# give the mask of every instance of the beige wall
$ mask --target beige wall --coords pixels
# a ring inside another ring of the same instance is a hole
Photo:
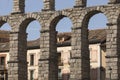
[[[89,45],[90,55],[90,63],[91,69],[90,74],[91,76],[91,80],[100,80],[100,55],[101,53],[100,48],[100,44],[91,44],[93,45]]]
[[[99,64],[99,56],[98,58],[99,54],[99,44],[92,44],[94,45],[89,45],[90,55],[90,60],[91,64],[90,62],[91,68],[98,68],[99,66],[98,62]]]
[[[28,80],[30,79],[30,70],[34,70],[34,79],[38,79],[38,61],[40,58],[40,49],[34,49],[32,50],[28,50],[27,53],[28,69]],[[89,45],[90,53],[90,60],[91,64],[90,62],[91,68],[96,69],[94,68],[99,68],[100,66],[100,54],[102,53],[99,53],[104,51],[100,51],[100,44],[91,44],[93,45]],[[71,47],[69,46],[67,47],[58,47],[57,50],[60,54],[61,52],[61,59],[63,63],[63,66],[60,66],[58,67],[62,69],[62,73],[69,73],[70,71],[69,67],[70,68],[69,64],[70,54]],[[30,66],[30,55],[33,54],[34,56],[34,65],[32,66]],[[1,52],[0,54],[7,54],[6,59],[6,65],[8,60],[9,62],[9,56],[8,52]],[[102,61],[103,65],[105,65],[104,61],[105,59],[105,57]],[[103,58],[105,55],[105,51],[103,54]],[[100,76],[98,76],[96,77],[98,78]],[[99,71],[98,69],[97,71]],[[98,74],[98,72],[96,73]],[[98,80],[100,79],[96,79]]]
[[[101,47],[102,59],[102,67],[105,68],[106,68],[106,59],[105,58],[106,54],[106,50],[104,45],[103,47]]]
[[[28,80],[30,80],[30,70],[34,70],[34,74],[33,78],[36,80],[38,79],[38,61],[40,58],[40,49],[37,49],[33,50],[29,50],[28,49],[27,54],[28,68]],[[34,65],[31,66],[30,63],[30,55],[34,55]]]
[[[71,47],[61,47],[57,48],[57,51],[61,53],[61,60],[63,64],[63,66],[59,66],[59,70],[60,68],[61,70],[62,75],[63,73],[67,74],[65,73],[70,73],[70,65],[69,67],[70,54]]]

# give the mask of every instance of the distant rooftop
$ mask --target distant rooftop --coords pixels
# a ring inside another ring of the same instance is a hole
[[[9,41],[9,35],[10,31],[0,30],[0,43],[4,43]]]
[[[97,29],[95,30],[91,30],[89,31],[89,35],[88,39],[89,37],[89,42],[90,44],[101,43],[105,43],[106,41],[106,30],[104,29]],[[58,47],[63,46],[71,46],[71,32],[66,32],[62,33],[58,33],[57,38],[57,45]],[[26,48],[31,49],[38,48],[39,50],[40,46],[40,38],[32,41],[28,41],[27,44],[28,47]],[[0,51],[9,51],[9,42],[5,42],[7,43],[0,43]]]

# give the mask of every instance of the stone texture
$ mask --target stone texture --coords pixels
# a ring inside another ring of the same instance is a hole
[[[72,21],[73,25],[71,29],[72,29],[72,39],[71,43],[72,47],[70,61],[70,80],[90,80],[90,64],[89,53],[88,44],[89,46],[88,37],[88,23],[90,18],[94,15],[99,13],[103,13],[107,18],[108,20],[107,35],[106,52],[107,50],[106,57],[106,66],[107,64],[106,71],[106,79],[110,78],[109,77],[109,67],[113,68],[112,69],[112,80],[119,80],[120,78],[120,61],[119,57],[120,49],[120,33],[119,29],[120,23],[120,15],[119,17],[120,11],[120,4],[115,4],[120,2],[118,1],[120,0],[109,0],[110,4],[101,6],[90,7],[86,7],[86,1],[88,0],[76,0],[75,5],[76,7],[70,9],[66,9],[57,11],[55,11],[55,1],[53,0],[44,0],[44,9],[40,12],[28,13],[24,13],[24,9],[25,3],[24,5],[25,0],[14,0],[13,10],[11,15],[4,16],[0,16],[0,25],[3,25],[3,21],[9,23],[12,29],[11,31],[10,38],[10,60],[8,63],[8,68],[9,66],[8,73],[8,80],[27,80],[27,67],[26,50],[27,52],[26,45],[27,47],[26,40],[27,35],[26,33],[26,29],[28,25],[31,21],[36,20],[41,24],[41,30],[40,47],[41,49],[39,63],[39,80],[57,80],[58,76],[57,56],[56,35],[56,26],[57,24],[62,18],[67,17]]]
[[[120,0],[109,0],[109,4],[115,4],[120,3]]]
[[[86,7],[87,0],[76,0],[76,4],[75,7]]]
[[[12,13],[24,13],[24,12],[25,8],[24,10],[25,4],[25,0],[13,0],[13,6]]]
[[[44,11],[51,10],[55,10],[55,0],[43,0],[44,2],[44,10],[43,8]]]

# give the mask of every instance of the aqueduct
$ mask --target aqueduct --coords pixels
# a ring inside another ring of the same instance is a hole
[[[0,25],[4,24],[5,22],[9,23],[12,29],[10,33],[10,60],[8,63],[8,68],[9,66],[8,73],[8,80],[27,80],[27,62],[26,57],[27,47],[26,49],[27,43],[26,36],[27,36],[26,32],[26,28],[29,23],[34,20],[38,20],[41,25],[41,29],[40,34],[41,34],[40,43],[41,53],[40,51],[41,57],[39,60],[39,80],[57,80],[58,75],[57,74],[58,70],[57,63],[57,55],[56,38],[56,32],[55,28],[58,21],[63,18],[67,16],[71,20],[73,24],[72,31],[72,39],[71,43],[72,47],[71,53],[70,64],[70,72],[71,70],[70,79],[68,80],[90,80],[90,62],[89,58],[88,39],[88,22],[90,18],[94,15],[98,13],[102,13],[106,16],[108,20],[106,32],[107,32],[106,48],[107,52],[106,61],[107,66],[106,67],[106,79],[110,78],[109,77],[109,67],[111,67],[113,72],[112,73],[112,79],[110,80],[120,80],[120,4],[120,0],[109,0],[109,1],[108,5],[104,5],[91,7],[86,7],[86,1],[88,0],[75,0],[75,4],[73,8],[56,11],[55,8],[55,0],[44,0],[44,8],[41,12],[25,13],[24,9],[25,7],[25,0],[13,0],[14,3],[12,12],[10,15],[4,16],[0,16]]]

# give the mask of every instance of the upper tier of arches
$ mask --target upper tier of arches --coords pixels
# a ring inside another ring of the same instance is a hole
[[[72,29],[73,28],[81,27],[85,27],[85,26],[89,20],[92,16],[98,13],[101,13],[105,15],[108,21],[108,25],[109,23],[114,24],[118,22],[120,13],[119,10],[119,3],[118,5],[112,6],[100,6],[85,8],[74,8],[68,9],[57,11],[45,12],[47,11],[43,12],[37,12],[25,14],[14,14],[6,16],[1,16],[0,19],[0,25],[1,27],[4,23],[8,23],[12,28],[12,31],[18,31],[25,30],[27,25],[31,22],[31,21],[36,20],[40,23],[41,27],[42,30],[46,30],[51,28],[56,25],[59,20],[65,17],[68,17],[71,21],[73,25]]]
[[[36,12],[40,12],[41,10],[44,11],[50,11],[48,10],[52,11],[57,10],[55,11],[64,9],[69,8],[74,8],[87,7],[101,5],[113,4],[117,4],[120,3],[120,1],[118,0],[104,0],[100,2],[96,0],[94,0],[91,4],[91,0],[72,0],[70,4],[70,2],[68,3],[64,2],[64,4],[62,4],[62,7],[60,1],[62,2],[64,1],[59,0],[61,1],[57,0],[49,0],[45,1],[47,0],[40,1],[36,0],[33,2],[30,0],[24,1],[26,0],[9,0],[11,1],[7,2],[7,0],[3,0],[5,1],[1,1],[1,7],[0,5],[1,12],[0,10],[0,15],[6,15],[12,13],[10,14],[17,13]],[[9,3],[8,5],[7,3],[8,3]],[[6,7],[6,3],[7,5]]]

